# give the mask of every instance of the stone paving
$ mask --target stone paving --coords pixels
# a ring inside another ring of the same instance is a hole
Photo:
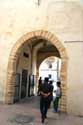
[[[27,99],[15,104],[11,105],[6,105],[0,104],[0,125],[41,125],[40,113],[39,106],[39,97],[32,97],[28,99]],[[68,115],[64,113],[61,113],[57,114],[52,112],[52,109],[49,109],[48,114],[48,123],[45,124],[48,125],[83,125],[83,117],[79,117],[71,115]]]

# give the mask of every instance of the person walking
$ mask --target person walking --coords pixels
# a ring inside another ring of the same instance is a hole
[[[39,78],[38,86],[38,90],[37,94],[39,97],[40,93],[40,87],[42,83],[42,77]]]
[[[50,90],[51,92],[50,88],[51,90],[50,85],[48,81],[49,80],[48,77],[46,77],[43,84],[41,84],[40,89],[40,107],[41,117],[41,121],[43,125],[46,118],[47,118],[48,105],[49,99],[49,95],[51,94]]]
[[[57,83],[57,88],[54,92],[56,93],[56,96],[53,102],[53,112],[58,112],[59,101],[62,95],[61,86],[61,82],[59,80]]]

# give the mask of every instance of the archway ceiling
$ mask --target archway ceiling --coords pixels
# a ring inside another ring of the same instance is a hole
[[[48,41],[43,39],[37,39],[35,36],[34,38],[29,40],[29,42],[27,42],[28,46],[32,48],[36,47],[37,46],[42,43],[43,43],[43,47],[41,47],[38,51],[38,53],[43,53],[41,54],[50,53],[55,53],[56,56],[60,58],[61,58],[60,54],[57,48]]]
[[[43,42],[44,43],[48,41],[42,39],[38,39],[35,37],[33,38],[28,41],[28,45],[32,47],[33,48]]]
[[[47,45],[45,45],[41,48],[38,50],[38,55],[42,54],[40,53],[44,54],[48,54],[51,55],[49,54],[53,55],[52,54],[56,56],[57,57],[61,58],[60,54],[56,47],[51,44]]]

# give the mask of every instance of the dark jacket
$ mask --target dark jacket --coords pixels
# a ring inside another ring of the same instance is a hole
[[[41,84],[40,89],[40,94],[41,92],[42,92],[46,94],[50,93],[50,95],[49,96],[45,98],[41,93],[40,95],[42,96],[40,97],[50,100],[48,99],[52,97],[52,95],[53,87],[49,84],[46,82],[43,84]]]

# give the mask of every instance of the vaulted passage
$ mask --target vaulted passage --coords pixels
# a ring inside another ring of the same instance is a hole
[[[32,41],[33,41],[33,46],[37,46],[35,45],[42,41],[43,40],[44,40],[44,44],[46,44],[45,40],[46,41],[49,42],[55,47],[57,51],[56,52],[57,56],[61,58],[61,70],[60,74],[62,86],[62,94],[63,92],[62,98],[60,104],[60,109],[61,111],[65,111],[66,113],[67,109],[67,54],[65,48],[62,44],[57,38],[56,36],[51,33],[47,31],[37,30],[39,31],[36,31],[30,32],[21,37],[18,41],[16,41],[15,45],[14,45],[10,54],[8,66],[7,73],[6,89],[5,98],[5,103],[10,104],[12,104],[14,101],[15,85],[16,76],[17,72],[18,62],[17,64],[18,60],[18,57],[21,51],[23,46],[25,45],[23,44],[29,43],[29,46]],[[40,54],[42,50],[45,50],[42,48],[41,47]],[[45,58],[47,57],[43,57],[40,62]],[[31,64],[31,70],[33,69],[32,66],[33,67]],[[27,55],[26,54],[25,52],[25,55],[26,56],[29,56]],[[38,64],[38,68],[39,66],[41,64]],[[51,55],[50,53],[49,57]],[[34,42],[37,41],[39,42]],[[53,47],[52,50],[54,49]]]

